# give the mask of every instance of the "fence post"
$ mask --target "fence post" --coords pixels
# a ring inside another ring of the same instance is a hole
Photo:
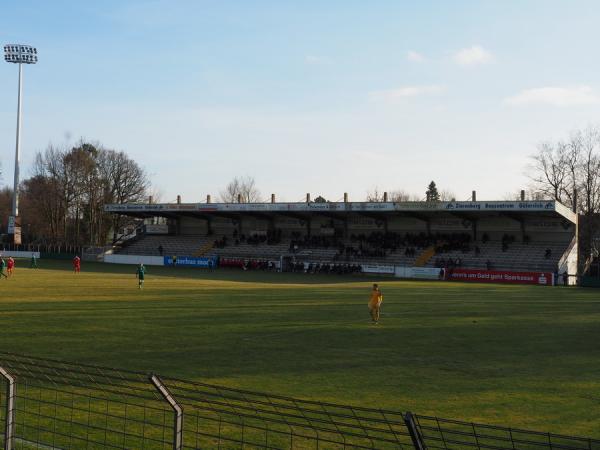
[[[410,412],[406,412],[404,415],[404,421],[412,440],[415,450],[427,450],[425,445],[422,437],[417,428],[414,418],[413,414]]]
[[[158,376],[154,374],[150,374],[149,379],[164,399],[167,401],[174,411],[173,440],[173,450],[182,450],[183,446],[183,410],[171,393]]]
[[[7,383],[6,396],[6,418],[5,437],[4,450],[13,450],[14,432],[14,423],[16,390],[15,379],[4,368],[0,367],[0,376],[6,379]]]

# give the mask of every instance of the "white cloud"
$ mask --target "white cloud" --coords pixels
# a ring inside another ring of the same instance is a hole
[[[504,100],[505,104],[517,106],[535,104],[545,104],[555,106],[570,106],[594,104],[600,103],[600,96],[589,86],[581,85],[583,86],[563,87],[545,87],[528,89],[524,90],[513,96],[509,97]]]
[[[407,98],[425,95],[434,95],[443,92],[445,88],[439,85],[418,85],[414,86],[406,86],[393,89],[385,90],[373,91],[369,93],[369,97],[373,100],[384,101],[398,101]]]
[[[454,61],[458,64],[464,66],[476,65],[481,64],[485,64],[489,63],[493,61],[493,57],[491,53],[482,47],[478,45],[474,45],[473,47],[465,48],[460,50],[454,54]]]
[[[308,55],[306,56],[305,57],[305,63],[310,65],[329,64],[332,62],[329,58],[313,55]]]
[[[406,56],[409,61],[414,62],[418,62],[418,63],[426,61],[426,60],[425,56],[415,51],[410,50],[412,51],[408,51]]]

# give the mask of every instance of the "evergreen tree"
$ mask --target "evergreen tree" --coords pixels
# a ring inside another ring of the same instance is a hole
[[[428,187],[426,193],[426,201],[429,202],[435,202],[440,201],[440,195],[437,189],[437,187],[434,181],[431,181],[431,182]]]

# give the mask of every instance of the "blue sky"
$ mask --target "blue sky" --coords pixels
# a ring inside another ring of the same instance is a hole
[[[564,137],[575,128],[600,123],[600,61],[598,57],[600,3],[593,1],[293,1],[30,1],[3,1],[0,28],[1,43],[25,43],[39,47],[39,64],[25,68],[22,173],[29,174],[35,152],[51,144],[68,146],[82,137],[128,153],[147,170],[163,201],[172,201],[180,193],[185,201],[201,201],[208,192],[215,196],[233,176],[254,176],[265,198],[273,191],[280,200],[298,201],[308,192],[336,201],[347,191],[352,200],[361,200],[376,186],[381,190],[402,190],[422,194],[430,180],[466,200],[474,188],[482,199],[501,198],[527,185],[526,166],[539,141]],[[0,157],[4,183],[12,186],[17,80],[17,67],[4,63],[0,67]]]

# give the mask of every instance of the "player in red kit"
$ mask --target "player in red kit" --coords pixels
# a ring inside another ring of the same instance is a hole
[[[81,268],[81,260],[79,256],[75,256],[73,260],[73,265],[74,271],[75,273],[79,273]]]
[[[8,258],[7,265],[7,272],[8,276],[10,276],[14,273],[13,272],[15,266],[15,262],[12,256]]]

